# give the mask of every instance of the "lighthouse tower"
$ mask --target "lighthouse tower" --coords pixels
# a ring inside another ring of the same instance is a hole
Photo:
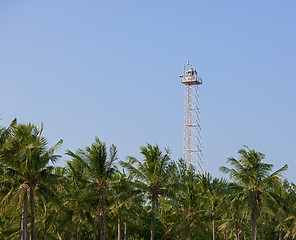
[[[200,117],[199,95],[198,88],[202,83],[202,78],[198,74],[196,70],[189,66],[189,61],[183,65],[183,75],[179,75],[181,83],[185,85],[185,90],[184,113],[184,126],[183,157],[186,162],[188,166],[193,165],[197,168],[199,174],[203,174],[203,164],[202,141]]]

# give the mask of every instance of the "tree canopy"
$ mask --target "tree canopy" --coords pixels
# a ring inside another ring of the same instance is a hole
[[[223,166],[219,169],[229,176],[229,180],[213,176],[209,173],[198,174],[194,166],[189,166],[183,159],[171,160],[169,149],[147,143],[140,147],[140,159],[128,155],[126,160],[118,158],[117,147],[113,144],[109,147],[96,136],[92,145],[75,150],[67,150],[66,154],[72,158],[63,166],[57,166],[55,161],[61,157],[56,154],[63,140],[49,148],[47,140],[42,134],[43,126],[39,129],[33,123],[19,124],[14,119],[9,126],[0,128],[0,239],[43,239],[47,240],[94,239],[144,239],[190,239],[195,240],[214,239],[250,239],[255,240],[296,239],[296,219],[295,215],[296,185],[283,178],[281,174],[287,169],[287,164],[275,172],[271,163],[264,162],[265,155],[255,150],[244,147],[238,151],[239,158],[230,157],[226,162],[231,166]]]

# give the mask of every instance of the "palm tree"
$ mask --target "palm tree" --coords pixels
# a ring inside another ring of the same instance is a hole
[[[157,145],[153,146],[149,144],[146,146],[141,146],[140,151],[144,158],[142,162],[134,157],[128,156],[129,162],[125,162],[121,161],[120,164],[129,171],[129,172],[135,179],[133,184],[135,188],[139,191],[139,195],[145,195],[150,202],[151,206],[151,240],[154,240],[155,234],[155,217],[159,203],[160,196],[166,196],[170,195],[172,183],[169,182],[170,176],[170,163],[169,150],[165,149],[164,155]]]
[[[127,238],[127,225],[134,226],[138,226],[142,227],[142,223],[140,220],[140,216],[145,214],[143,207],[144,203],[143,198],[139,197],[138,190],[134,188],[132,176],[130,175],[128,176],[123,172],[116,171],[118,172],[114,175],[111,187],[109,202],[110,202],[110,211],[117,219],[117,239],[119,240],[123,237],[124,240],[128,239]],[[123,233],[121,232],[123,227]],[[115,232],[115,228],[113,231]]]
[[[273,185],[278,182],[281,178],[281,173],[287,169],[287,165],[276,171],[272,173],[273,168],[272,164],[263,163],[262,160],[264,159],[265,155],[259,152],[252,150],[245,146],[245,148],[238,151],[240,155],[240,159],[238,160],[233,157],[228,159],[227,163],[228,163],[234,167],[232,168],[223,167],[225,166],[220,167],[220,171],[230,175],[230,178],[234,180],[238,184],[241,186],[241,190],[236,196],[233,201],[239,199],[246,204],[246,206],[250,208],[251,213],[252,231],[251,240],[256,240],[257,224],[257,218],[259,214],[259,208],[263,199],[267,199],[274,200],[275,204],[276,202],[271,191]]]
[[[117,159],[117,151],[116,146],[112,144],[109,149],[109,153],[108,155],[106,144],[102,142],[96,137],[94,142],[91,147],[86,147],[85,150],[80,149],[75,153],[68,150],[66,154],[72,157],[72,159],[77,161],[82,164],[86,171],[89,179],[89,183],[87,186],[87,188],[97,192],[100,198],[100,208],[101,230],[101,240],[105,240],[106,236],[105,211],[105,195],[109,188],[109,182],[114,174],[116,170],[114,163]]]
[[[234,184],[229,183],[227,191],[228,195],[225,199],[224,204],[220,210],[223,211],[223,215],[222,213],[221,218],[219,221],[219,227],[218,229],[224,233],[224,239],[232,239],[235,237],[236,240],[240,240],[240,236],[241,232],[247,228],[248,228],[248,224],[245,220],[246,216],[246,211],[245,213],[244,208],[238,198],[236,201],[232,201],[235,197],[237,193],[236,188],[240,189]],[[234,192],[230,193],[229,194],[229,190]],[[226,235],[228,235],[228,238],[226,238]]]
[[[177,183],[178,183],[174,189],[175,194],[174,198],[170,201],[166,201],[166,206],[161,209],[163,221],[166,227],[165,239],[171,239],[171,237],[175,237],[177,239],[187,239],[189,240],[198,238],[199,239],[207,239],[210,237],[205,222],[205,210],[201,207],[202,197],[201,191],[199,186],[200,178],[192,164],[189,168],[186,163],[183,159],[179,159],[175,166],[174,174],[172,175]]]
[[[213,240],[217,239],[216,238],[216,221],[218,217],[220,212],[223,210],[222,206],[225,205],[225,198],[227,194],[227,190],[228,186],[225,180],[224,179],[214,178],[208,173],[206,173],[200,176],[200,183],[199,181],[200,188],[203,198],[203,204],[202,204],[205,209],[207,209],[208,213],[211,217],[212,222],[212,226]]]
[[[292,190],[287,180],[283,180],[285,181],[280,182],[273,187],[273,192],[277,201],[277,205],[276,203],[275,205],[273,201],[264,208],[268,215],[270,216],[278,222],[278,224],[275,230],[279,231],[279,240],[283,240],[284,238],[284,231],[287,230],[287,220],[290,220],[290,216],[295,214],[291,213],[293,212],[292,202],[293,204],[294,199],[291,199],[291,197],[288,191]]]
[[[90,228],[90,225],[94,226],[93,219],[90,219],[92,215],[91,212],[96,209],[95,204],[98,205],[98,196],[97,192],[92,189],[87,188],[90,183],[89,174],[86,167],[84,163],[75,159],[71,160],[73,161],[68,161],[66,169],[67,173],[66,176],[67,180],[65,184],[65,198],[64,207],[66,211],[64,212],[65,217],[62,225],[66,228],[74,230],[72,232],[76,234],[76,239],[80,240],[85,237],[85,230]],[[67,236],[62,236],[65,238]]]
[[[130,180],[125,174],[118,171],[114,176],[113,180],[112,189],[112,195],[113,195],[111,207],[111,211],[118,219],[117,236],[118,240],[121,240],[122,233],[121,232],[121,228],[122,216],[126,214],[126,210],[130,207],[130,201],[126,201],[128,200],[132,197],[131,196],[127,196],[131,191],[131,187]],[[125,230],[126,230],[126,217],[124,217]],[[126,232],[125,232],[124,236],[126,239]]]
[[[42,125],[40,130],[33,124],[30,123],[26,125],[22,124],[18,125],[14,128],[10,137],[8,138],[1,151],[1,160],[4,166],[11,175],[19,180],[20,186],[23,190],[22,224],[21,226],[22,234],[22,240],[27,240],[27,198],[28,200],[27,191],[29,188],[30,192],[30,216],[31,222],[30,239],[33,240],[35,239],[34,233],[35,229],[34,198],[34,192],[37,186],[43,185],[50,176],[53,169],[53,166],[48,166],[49,162],[54,163],[60,156],[54,154],[55,150],[62,145],[62,140],[52,147],[48,149],[47,146],[47,139],[41,136],[43,129]]]
[[[3,146],[3,145],[5,142],[7,138],[11,133],[11,132],[16,125],[17,123],[16,117],[7,128],[3,127],[0,126],[0,147]]]
[[[15,186],[16,182],[11,180],[7,175],[7,172],[3,164],[2,159],[2,155],[3,147],[6,141],[7,140],[16,124],[16,120],[15,118],[7,128],[3,127],[0,126],[0,196],[2,197],[1,204],[2,206],[4,201],[5,202],[6,202],[8,197]]]

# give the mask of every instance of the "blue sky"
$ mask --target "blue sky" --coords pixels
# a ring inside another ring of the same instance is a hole
[[[223,176],[217,169],[225,164],[228,157],[237,157],[237,152],[244,144],[266,154],[266,161],[274,164],[277,169],[286,163],[290,166],[285,176],[295,182],[295,160],[296,113],[295,108],[296,64],[296,5],[295,1],[107,1],[90,0],[86,1],[71,0],[31,1],[11,1],[0,2],[0,76],[1,86],[0,103],[1,125],[7,125],[16,116],[21,123],[33,122],[38,125],[43,121],[45,129],[44,134],[52,145],[61,138],[65,140],[60,153],[90,145],[96,136],[109,145],[113,143],[118,146],[120,159],[124,160],[127,155],[139,156],[139,147],[147,142],[172,149],[172,159],[181,158],[183,139],[183,107],[184,87],[179,81],[178,75],[182,74],[182,66],[185,57],[202,75],[204,84],[200,86],[200,97],[204,158],[204,169],[216,176]],[[58,164],[63,165],[67,155]]]

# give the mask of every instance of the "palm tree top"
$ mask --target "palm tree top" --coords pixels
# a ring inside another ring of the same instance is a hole
[[[104,182],[112,176],[117,170],[114,164],[114,162],[118,160],[118,154],[116,146],[112,144],[109,149],[108,153],[106,145],[104,142],[100,141],[98,137],[95,137],[95,141],[90,147],[86,147],[83,151],[83,149],[78,149],[75,154],[69,150],[65,153],[72,157],[74,161],[78,161],[81,166],[85,169],[87,173],[89,178],[93,181],[99,180]]]
[[[133,176],[138,180],[154,185],[158,185],[167,178],[168,178],[168,174],[167,174],[170,161],[170,150],[165,147],[165,153],[162,152],[157,144],[153,145],[148,143],[144,146],[140,146],[140,152],[143,156],[143,160],[141,161],[136,158],[132,156],[128,156],[129,162],[130,163],[126,163],[120,160],[120,164],[129,171],[129,173]]]
[[[56,144],[50,148],[47,148],[48,142],[45,137],[41,136],[43,129],[43,123],[40,129],[37,128],[37,126],[31,123],[27,124],[19,124],[13,128],[11,134],[4,145],[1,151],[1,159],[4,165],[10,169],[16,171],[20,173],[27,178],[34,175],[35,177],[44,171],[48,171],[47,166],[49,162],[53,163],[57,161],[60,155],[53,154],[57,149],[61,147],[63,140],[61,140]]]
[[[229,174],[230,178],[234,180],[238,184],[250,188],[260,188],[261,185],[266,185],[264,186],[270,185],[275,182],[281,179],[281,173],[289,167],[286,165],[280,169],[272,173],[274,165],[272,164],[262,162],[266,156],[263,153],[255,151],[254,149],[250,150],[247,146],[243,146],[246,147],[238,151],[240,157],[238,160],[232,157],[227,159],[229,160],[226,162],[233,166],[233,168],[229,168],[224,166],[220,167],[219,170],[224,173]]]

